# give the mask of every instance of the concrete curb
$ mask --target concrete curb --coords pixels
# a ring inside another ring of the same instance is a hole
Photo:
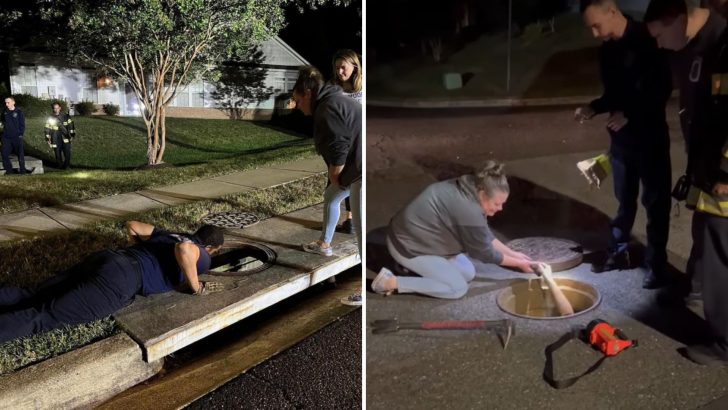
[[[588,103],[598,97],[594,96],[578,96],[576,97],[538,98],[527,99],[517,98],[489,99],[471,100],[390,100],[367,99],[366,106],[396,108],[500,108],[523,107],[555,106],[564,105],[578,105]]]
[[[0,408],[8,409],[76,408],[94,406],[139,383],[150,378],[162,369],[163,360],[148,363],[143,360],[141,347],[125,334],[119,334],[45,361],[0,378]]]

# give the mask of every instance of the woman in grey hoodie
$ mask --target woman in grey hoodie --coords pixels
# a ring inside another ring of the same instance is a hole
[[[529,256],[512,250],[495,238],[487,224],[487,218],[501,211],[509,195],[509,189],[506,177],[502,171],[503,165],[489,160],[480,171],[430,185],[404,209],[397,214],[390,223],[387,239],[388,250],[396,262],[417,275],[413,277],[395,276],[386,267],[382,269],[372,283],[372,288],[376,293],[389,294],[396,290],[400,293],[418,293],[440,298],[456,299],[466,295],[468,284],[475,276],[475,268],[469,258],[508,267],[518,268],[524,272],[533,273]]]

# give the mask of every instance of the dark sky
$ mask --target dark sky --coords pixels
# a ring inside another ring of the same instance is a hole
[[[287,11],[289,25],[278,34],[286,43],[313,65],[320,69],[327,78],[331,78],[331,57],[338,49],[347,48],[352,49],[361,54],[362,48],[362,37],[357,35],[361,31],[361,18],[358,13],[361,8],[362,0],[356,0],[349,7],[333,6],[320,7],[316,10],[307,10],[303,13],[299,13],[297,9],[292,8]]]

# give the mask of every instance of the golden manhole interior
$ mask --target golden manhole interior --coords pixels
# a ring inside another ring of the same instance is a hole
[[[573,317],[587,312],[598,306],[601,300],[601,296],[597,290],[589,284],[566,278],[553,278],[571,304],[574,310],[574,315],[560,316],[550,290],[542,288],[540,279],[531,279],[514,281],[511,285],[500,292],[497,297],[497,305],[505,312],[520,317],[532,319],[561,319]]]

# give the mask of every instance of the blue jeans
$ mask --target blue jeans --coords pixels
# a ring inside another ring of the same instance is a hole
[[[610,150],[610,160],[614,181],[614,194],[619,203],[617,214],[611,222],[612,242],[610,252],[618,253],[626,251],[637,212],[640,183],[642,184],[641,202],[647,213],[647,242],[644,267],[652,269],[658,275],[664,272],[667,262],[666,246],[668,240],[671,203],[671,169],[669,143],[667,135],[657,137],[636,143],[639,138],[647,138],[652,136],[631,132],[627,128],[617,133],[612,132],[612,142]]]
[[[362,236],[363,232],[362,219],[362,180],[360,179],[352,184],[350,189],[351,197],[351,205],[352,217],[356,234],[359,253],[360,257],[363,258],[362,251]]]
[[[323,222],[324,224],[320,240],[328,244],[332,241],[336,226],[340,217],[340,210],[341,202],[350,195],[350,191],[348,187],[345,189],[340,189],[342,188],[329,183],[324,193],[324,209]]]

